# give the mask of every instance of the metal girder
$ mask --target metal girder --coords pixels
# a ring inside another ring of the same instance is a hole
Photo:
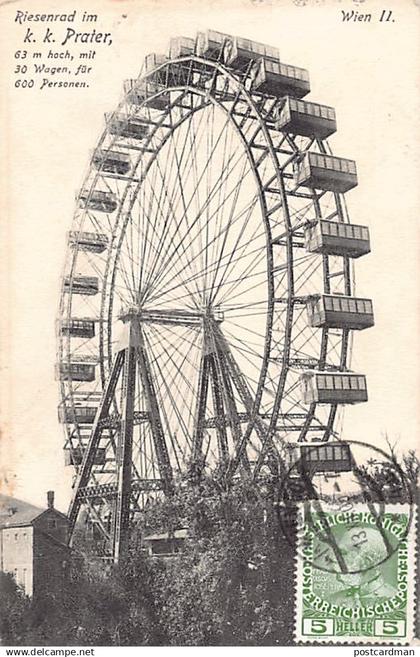
[[[118,414],[113,414],[105,418],[100,422],[100,427],[105,428],[118,429],[121,425],[121,416]],[[145,411],[133,411],[133,425],[138,425],[148,421],[149,419],[149,414]]]
[[[299,296],[295,297],[292,299],[294,305],[306,305],[307,301],[307,297],[297,297]],[[289,298],[285,297],[276,297],[274,302],[279,303],[286,304],[290,302]]]
[[[110,405],[114,395],[119,376],[124,360],[125,355],[124,351],[119,351],[115,357],[109,378],[100,405],[99,405],[88,443],[79,472],[74,485],[74,490],[68,513],[70,524],[70,535],[76,522],[81,502],[78,496],[78,489],[86,487],[90,477],[97,447],[98,447],[102,429],[100,425],[101,421],[108,413]]]
[[[224,422],[228,427],[230,424],[230,419],[226,414],[224,418],[216,417],[211,417],[206,419],[204,423],[204,428],[215,428],[218,422]],[[288,413],[284,414],[278,414],[278,420],[284,420],[282,421],[291,420],[304,420],[306,417],[306,413]],[[252,417],[248,413],[240,412],[237,414],[238,420],[242,423],[248,423]],[[265,420],[270,419],[271,415],[269,414],[257,414],[261,421]]]
[[[216,416],[205,419],[204,426],[206,428],[216,428],[218,423],[223,423],[227,426],[231,426],[231,418],[226,414],[223,418]],[[247,423],[249,420],[249,415],[246,413],[236,413],[237,420],[241,423]]]
[[[115,503],[113,514],[113,522],[112,537],[114,562],[118,563],[120,557],[128,551],[129,531],[132,461],[134,396],[136,367],[135,347],[130,345],[125,352],[125,359],[122,376],[122,406],[121,425],[118,437],[116,456],[117,484]],[[134,330],[131,325],[130,330]]]
[[[103,498],[103,499],[116,497],[117,489],[117,483],[112,483],[100,484],[84,487],[86,488],[80,488],[78,492],[78,497],[81,501],[98,498]],[[131,479],[131,492],[150,492],[163,490],[163,482],[158,479]]]
[[[170,488],[171,476],[170,464],[158,411],[157,402],[140,325],[138,322],[130,322],[126,327],[126,332],[114,361],[109,378],[98,409],[74,489],[74,493],[69,511],[70,524],[73,529],[82,502],[97,503],[108,498],[115,499],[112,517],[111,546],[114,561],[118,562],[128,546],[130,514],[130,506],[133,492],[162,490],[168,492]],[[133,470],[133,426],[143,422],[150,422],[153,438],[161,475],[160,480],[150,480],[138,478]],[[113,473],[116,478],[116,482],[88,485],[91,476],[95,453],[103,431],[110,428],[119,430],[116,448],[116,468]],[[137,366],[138,366],[149,411],[134,411],[134,400]],[[109,415],[109,410],[121,376],[121,415],[117,414]]]
[[[290,234],[296,237],[303,237],[303,234],[299,232],[302,228],[306,228],[306,227],[314,224],[309,219],[305,219],[297,224],[289,231],[284,231],[280,234],[272,238],[272,244],[279,244],[283,240],[288,237]]]
[[[201,356],[199,374],[198,394],[197,398],[194,425],[192,455],[193,463],[199,463],[202,459],[202,450],[205,422],[205,413],[207,401],[209,377],[209,371],[210,367],[209,360],[209,354],[203,352]]]
[[[248,417],[252,417],[254,401],[251,392],[249,391],[247,383],[230,350],[230,348],[219,326],[214,326],[215,342],[223,360],[227,365],[230,377],[233,382],[241,400],[245,407]],[[248,437],[241,432],[239,436],[236,445],[235,453],[229,465],[228,476],[232,476],[241,461],[248,470],[249,464],[246,453],[246,446]],[[255,428],[261,440],[265,437],[266,428],[261,417],[255,415]]]
[[[220,370],[220,363],[218,363],[214,353],[210,353],[209,357],[211,384],[213,403],[214,409],[218,418],[223,418],[225,413],[224,411],[223,392],[223,376]],[[221,463],[226,463],[229,455],[226,425],[222,422],[218,422],[216,428],[219,457]]]
[[[139,320],[142,324],[147,323],[180,326],[196,327],[201,328],[204,315],[202,311],[195,312],[181,309],[162,309],[148,310],[134,305],[127,308],[120,313],[119,317],[124,321],[131,319]],[[213,321],[219,323],[223,321],[224,317],[222,312],[214,311],[210,316]]]
[[[295,432],[302,431],[305,425],[276,425],[276,431],[291,432],[291,431]],[[320,425],[311,425],[305,430],[310,431],[319,431],[321,432],[326,430],[328,426]]]
[[[220,462],[227,464],[229,456],[228,438],[226,428],[231,427],[234,444],[238,443],[242,436],[241,425],[247,418],[247,413],[238,413],[235,401],[228,364],[214,334],[213,330],[218,321],[208,315],[203,323],[203,352],[200,365],[198,397],[197,398],[193,444],[193,460],[197,463],[202,457],[202,447],[204,428],[211,428],[216,429],[217,433]],[[211,418],[205,419],[209,381],[211,385],[214,411],[215,415]],[[243,458],[243,465],[248,471],[249,465],[246,454]]]
[[[218,364],[222,376],[228,417],[233,437],[234,445],[238,445],[241,441],[242,437],[241,422],[236,406],[231,380],[232,376],[228,360],[226,358],[226,352],[221,350],[216,337],[215,342]],[[245,449],[241,456],[241,463],[245,472],[250,473],[250,465]]]
[[[172,471],[159,410],[156,393],[153,382],[150,364],[145,347],[143,332],[140,323],[138,323],[139,345],[136,350],[138,366],[144,393],[145,394],[154,447],[158,464],[160,475],[164,483],[164,488],[165,492],[170,493],[173,488],[173,480]]]
[[[306,249],[306,246],[302,240],[302,242],[294,241],[292,243],[293,248],[299,248]],[[276,245],[281,246],[287,246],[287,241],[285,240],[280,240],[276,242]]]

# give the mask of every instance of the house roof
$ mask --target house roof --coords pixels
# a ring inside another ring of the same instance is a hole
[[[45,509],[33,505],[29,503],[0,493],[0,528],[24,526],[31,524],[34,519],[45,512]]]
[[[173,533],[171,537],[169,536],[169,532],[162,533],[156,534],[152,534],[144,537],[144,541],[149,541],[168,540],[171,538],[180,539],[184,539],[188,538],[188,531],[185,527],[180,529],[176,529]]]

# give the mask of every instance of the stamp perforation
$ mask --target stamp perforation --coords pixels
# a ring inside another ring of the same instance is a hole
[[[303,611],[303,580],[306,561],[298,557],[298,549],[295,558],[295,616],[294,635],[295,643],[299,645],[324,645],[328,646],[341,645],[409,645],[416,635],[416,622],[418,610],[418,604],[416,598],[417,574],[417,546],[418,524],[417,509],[414,505],[410,510],[409,505],[401,503],[395,503],[387,506],[387,514],[409,515],[412,511],[410,528],[406,539],[407,547],[407,561],[411,572],[414,565],[414,578],[410,574],[407,578],[406,605],[405,603],[406,622],[404,636],[398,636],[382,637],[377,635],[369,637],[363,636],[332,636],[330,632],[330,625],[324,636],[309,636],[304,634],[303,629],[304,616]],[[398,627],[402,627],[403,618],[389,621],[388,612],[376,615],[382,617],[372,619],[375,629],[377,622],[390,622],[394,625],[385,626],[388,630],[393,629],[400,623]],[[325,618],[321,612],[317,612],[320,618],[314,617],[314,621],[324,620],[323,626],[325,627]],[[400,551],[394,560],[399,568],[400,562]],[[383,565],[378,577],[382,577],[384,567]],[[364,505],[360,503],[358,510],[361,511]],[[297,540],[302,541],[302,533]],[[404,561],[404,553],[401,560]]]

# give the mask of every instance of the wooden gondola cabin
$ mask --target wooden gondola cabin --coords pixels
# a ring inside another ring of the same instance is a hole
[[[368,328],[374,325],[374,319],[372,301],[369,299],[365,299],[339,295],[317,294],[309,297],[306,302],[309,325],[313,327],[338,328],[341,329],[360,330]]]
[[[169,54],[170,59],[173,59],[186,56],[193,55],[195,51],[195,41],[193,38],[183,37],[175,37],[170,39]]]
[[[121,114],[106,114],[105,117],[107,123],[108,129],[111,134],[125,138],[140,140],[145,138],[148,136],[150,129],[150,125],[141,120],[119,113]],[[133,88],[130,85],[130,90]]]
[[[223,50],[226,43],[232,42],[232,38],[230,35],[213,30],[208,30],[205,32],[200,32],[197,34],[196,45],[196,52],[198,56],[213,60],[217,60],[221,59]]]
[[[63,319],[60,324],[60,335],[66,335],[72,337],[82,338],[89,339],[95,337],[95,323],[93,320],[73,318]]]
[[[79,198],[81,207],[86,208],[90,210],[108,213],[113,213],[116,209],[118,205],[118,201],[116,195],[112,192],[97,190],[82,190]]]
[[[67,275],[64,280],[64,292],[73,292],[74,294],[78,294],[91,296],[97,294],[99,290],[99,279],[96,277],[86,276],[82,276],[79,275],[71,277]]]
[[[335,111],[332,107],[302,100],[288,96],[285,100],[275,124],[276,129],[303,136],[312,136],[323,139],[336,132],[337,127]]]
[[[147,101],[147,107],[158,110],[165,110],[170,102],[170,96],[164,85],[155,81],[149,80],[146,82],[139,83],[139,81],[131,79],[124,82],[124,89],[127,102],[136,105],[141,105]]]
[[[298,476],[303,471],[309,474],[320,473],[334,473],[351,471],[352,467],[352,459],[350,447],[347,443],[342,442],[330,441],[331,442],[305,443],[295,443],[287,445],[287,464],[290,469],[290,475]]]
[[[69,381],[92,382],[95,380],[95,365],[81,362],[61,362],[56,365],[56,375],[58,380],[63,381]]]
[[[169,61],[167,55],[155,53],[151,53],[145,56],[143,73],[148,76],[148,82],[166,86],[171,83],[170,68],[163,66]]]
[[[60,423],[92,424],[94,422],[97,410],[96,406],[88,406],[77,405],[73,406],[58,406],[58,418]]]
[[[330,372],[310,370],[303,373],[300,377],[303,402],[306,404],[316,403],[325,404],[352,404],[364,402],[368,401],[366,378],[364,375],[346,372]]]
[[[111,173],[120,175],[124,175],[128,173],[131,167],[131,161],[129,156],[125,153],[109,150],[97,149],[92,159],[93,163],[98,170],[108,173]]]
[[[297,185],[301,185],[326,191],[331,191],[339,193],[344,193],[357,186],[358,183],[356,165],[355,161],[344,158],[309,151],[304,154],[301,160],[295,163],[294,168],[295,181]]]
[[[310,252],[328,255],[337,255],[357,258],[370,252],[370,239],[368,227],[359,225],[320,220],[305,229],[304,233],[305,245],[306,249]]]
[[[252,72],[253,80],[252,87],[257,91],[279,97],[287,95],[291,95],[298,98],[302,98],[310,92],[309,74],[307,70],[302,68],[282,63],[278,61],[267,59],[260,59],[255,65]]]
[[[108,238],[106,234],[88,232],[76,231],[69,231],[68,236],[68,243],[71,248],[78,248],[79,250],[97,253],[103,253],[106,249],[108,245]]]
[[[144,73],[146,74],[153,73],[158,67],[162,66],[168,62],[168,58],[165,54],[151,53],[146,56],[144,62]],[[153,79],[158,82],[159,81],[164,82],[157,77]],[[162,71],[161,75],[166,75],[166,71]],[[155,73],[158,75],[159,72]]]
[[[241,69],[246,66],[252,61],[262,58],[279,61],[279,49],[251,40],[238,37],[233,37],[225,42],[223,53],[223,59],[225,63],[232,68]]]

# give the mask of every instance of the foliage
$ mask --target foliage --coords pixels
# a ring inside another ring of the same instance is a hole
[[[140,586],[135,587],[117,571],[106,571],[97,564],[91,563],[82,563],[78,559],[71,577],[64,588],[41,593],[31,601],[23,596],[10,575],[1,575],[7,586],[3,586],[0,607],[0,636],[2,644],[11,645],[157,645],[162,643],[162,639],[156,629],[158,625],[154,617],[155,612]]]
[[[160,607],[162,622],[171,645],[284,645],[292,642],[293,586],[293,548],[284,537],[271,503],[267,509],[267,499],[257,495],[255,488],[242,483],[228,493],[214,482],[204,481],[200,488],[190,488],[182,495],[165,503],[170,509],[163,507],[163,520],[168,513],[179,526],[188,527],[189,538],[182,554],[155,565],[154,593]],[[153,513],[154,523],[159,516]]]
[[[27,620],[30,609],[30,602],[23,592],[17,585],[11,574],[4,573],[0,572],[0,643],[5,644],[19,643],[22,636],[24,636],[27,630]]]

